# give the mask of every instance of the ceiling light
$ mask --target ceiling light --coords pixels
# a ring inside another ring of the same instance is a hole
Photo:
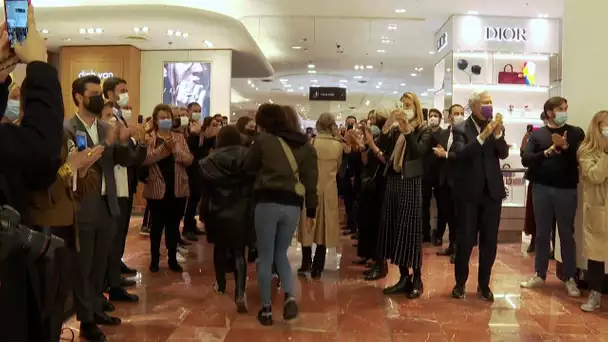
[[[542,14],[542,13],[537,16],[540,18],[547,18],[550,16],[547,14]]]
[[[362,66],[356,65],[354,66],[355,70],[358,70],[362,68]]]
[[[400,86],[404,87],[408,84],[405,83],[401,83]]]
[[[95,33],[99,34],[103,33],[103,29],[99,28],[96,28],[95,31]]]
[[[420,72],[424,70],[423,68],[419,67],[413,69],[416,70],[414,71]]]
[[[398,8],[400,9],[395,9],[395,13],[406,13],[406,9]]]
[[[79,31],[82,34],[89,33],[87,34],[92,34],[96,33],[99,34],[103,33],[103,29],[101,28],[80,28]]]
[[[366,100],[366,106],[369,106],[371,102],[369,101],[371,100]]]
[[[378,89],[382,86],[379,85],[377,85],[376,88]]]
[[[292,86],[288,84],[287,84],[282,85],[286,88],[291,88]]]
[[[383,50],[377,50],[378,53],[384,53],[387,51]]]
[[[368,65],[367,64],[366,69],[373,69],[373,65]]]
[[[253,89],[255,86],[255,84],[250,84]]]
[[[211,41],[207,40],[204,40],[203,43],[207,48],[213,48],[214,46],[214,45]]]
[[[179,36],[178,37],[182,36],[182,32],[180,31],[175,31],[175,36]]]
[[[392,42],[391,40],[387,39],[382,39],[381,43],[382,42],[384,44],[391,44]]]
[[[424,92],[419,95],[422,96],[425,97],[423,96],[428,96],[428,93],[426,92]]]
[[[304,90],[304,88],[305,87],[301,86],[297,89],[302,90]]]
[[[451,92],[447,92],[446,95],[447,96],[452,96],[452,93]]]
[[[174,31],[172,30],[167,30],[166,33],[167,35],[172,36],[174,35]]]
[[[188,33],[184,33],[183,32],[182,37],[187,38],[189,37],[189,34]]]
[[[467,14],[472,15],[477,15],[480,13],[477,11],[468,11]]]
[[[140,32],[140,28],[136,27],[134,27],[133,30],[135,33],[139,33]]]
[[[288,79],[280,79],[279,81],[282,83],[288,82]]]
[[[316,66],[314,64],[310,63],[308,65],[309,70],[310,69],[314,69]]]
[[[68,42],[72,40],[71,38],[62,38],[62,41],[64,41]]]
[[[292,89],[287,89],[287,92],[294,92],[294,90]]]
[[[316,74],[316,70],[308,70],[308,73],[311,74]]]
[[[257,87],[255,87],[255,90],[258,91],[260,89]]]
[[[451,68],[449,68],[448,67],[447,72],[451,72]]]
[[[89,28],[85,31],[87,31],[87,33],[91,34],[95,32],[95,29],[91,28]]]
[[[297,50],[299,50],[303,48],[300,46],[292,46],[292,49]]]
[[[250,86],[252,83],[250,79],[247,81]]]
[[[269,98],[269,103],[272,104],[274,103],[271,98],[270,100]]]
[[[411,73],[410,76],[415,77],[418,75],[415,73]]]
[[[389,24],[388,26],[388,30],[397,30],[397,25],[395,24]]]
[[[149,32],[149,28],[147,26],[143,26],[141,29],[142,32]]]
[[[429,54],[434,55],[435,53],[435,51],[429,51]]]
[[[348,80],[343,80],[345,79],[338,81],[341,83],[348,83]]]
[[[42,29],[40,32],[43,34],[48,34],[50,31],[47,29]]]
[[[435,92],[435,89],[427,89],[427,92]]]
[[[352,78],[357,79],[361,79],[364,77],[360,76],[355,76]]]
[[[316,83],[319,81],[315,79],[313,79],[309,81],[312,83]]]
[[[80,28],[79,31],[80,34],[85,34],[86,33],[86,29],[82,28]]]
[[[380,81],[376,83],[378,84],[377,85],[381,86],[381,85],[384,83]]]
[[[400,92],[397,91],[393,91],[393,94],[398,94]]]

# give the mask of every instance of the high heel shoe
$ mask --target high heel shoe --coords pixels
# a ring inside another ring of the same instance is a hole
[[[415,299],[420,298],[423,293],[423,284],[420,275],[414,275],[412,283],[412,288],[410,292],[405,296],[410,299]]]

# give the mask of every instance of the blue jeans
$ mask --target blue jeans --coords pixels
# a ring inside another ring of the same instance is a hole
[[[551,237],[555,219],[559,235],[564,277],[568,279],[575,276],[577,268],[576,263],[576,252],[574,236],[574,223],[578,202],[578,198],[577,189],[563,189],[550,187],[535,183],[533,187],[533,207],[536,226],[535,257],[535,270],[542,279],[546,279],[549,260]]]
[[[277,269],[280,278],[284,293],[290,295],[293,293],[293,285],[291,267],[287,256],[287,252],[297,227],[299,223],[301,208],[296,206],[291,206],[273,203],[258,203],[255,209],[255,228],[256,232],[259,257],[258,256],[257,274],[259,290],[263,306],[269,306],[271,303],[271,289],[272,271],[273,261],[276,265]]]

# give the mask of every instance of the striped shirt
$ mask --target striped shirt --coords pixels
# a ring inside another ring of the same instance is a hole
[[[169,156],[172,152],[163,144],[156,147],[156,135],[153,133],[148,142],[148,147],[147,156],[144,165],[149,166],[149,174],[147,182],[144,189],[144,197],[148,199],[160,200],[164,198],[165,192],[165,183],[159,168],[157,162]],[[185,168],[193,163],[193,158],[183,134],[171,132],[172,138],[175,143],[173,150],[173,156],[175,160],[175,198],[189,197],[190,193],[188,182],[188,176]]]

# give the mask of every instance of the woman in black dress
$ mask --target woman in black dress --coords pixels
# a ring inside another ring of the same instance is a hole
[[[423,291],[421,275],[422,257],[421,252],[423,240],[422,217],[422,180],[424,172],[423,163],[423,158],[427,153],[431,153],[432,145],[432,134],[429,126],[424,125],[422,110],[418,97],[414,93],[405,92],[401,99],[404,109],[394,110],[384,126],[378,142],[378,147],[383,150],[388,161],[385,169],[386,181],[386,187],[382,209],[378,247],[379,255],[399,266],[400,276],[398,283],[384,290],[385,294],[405,293],[409,299],[419,298]],[[409,270],[413,268],[413,279]]]

